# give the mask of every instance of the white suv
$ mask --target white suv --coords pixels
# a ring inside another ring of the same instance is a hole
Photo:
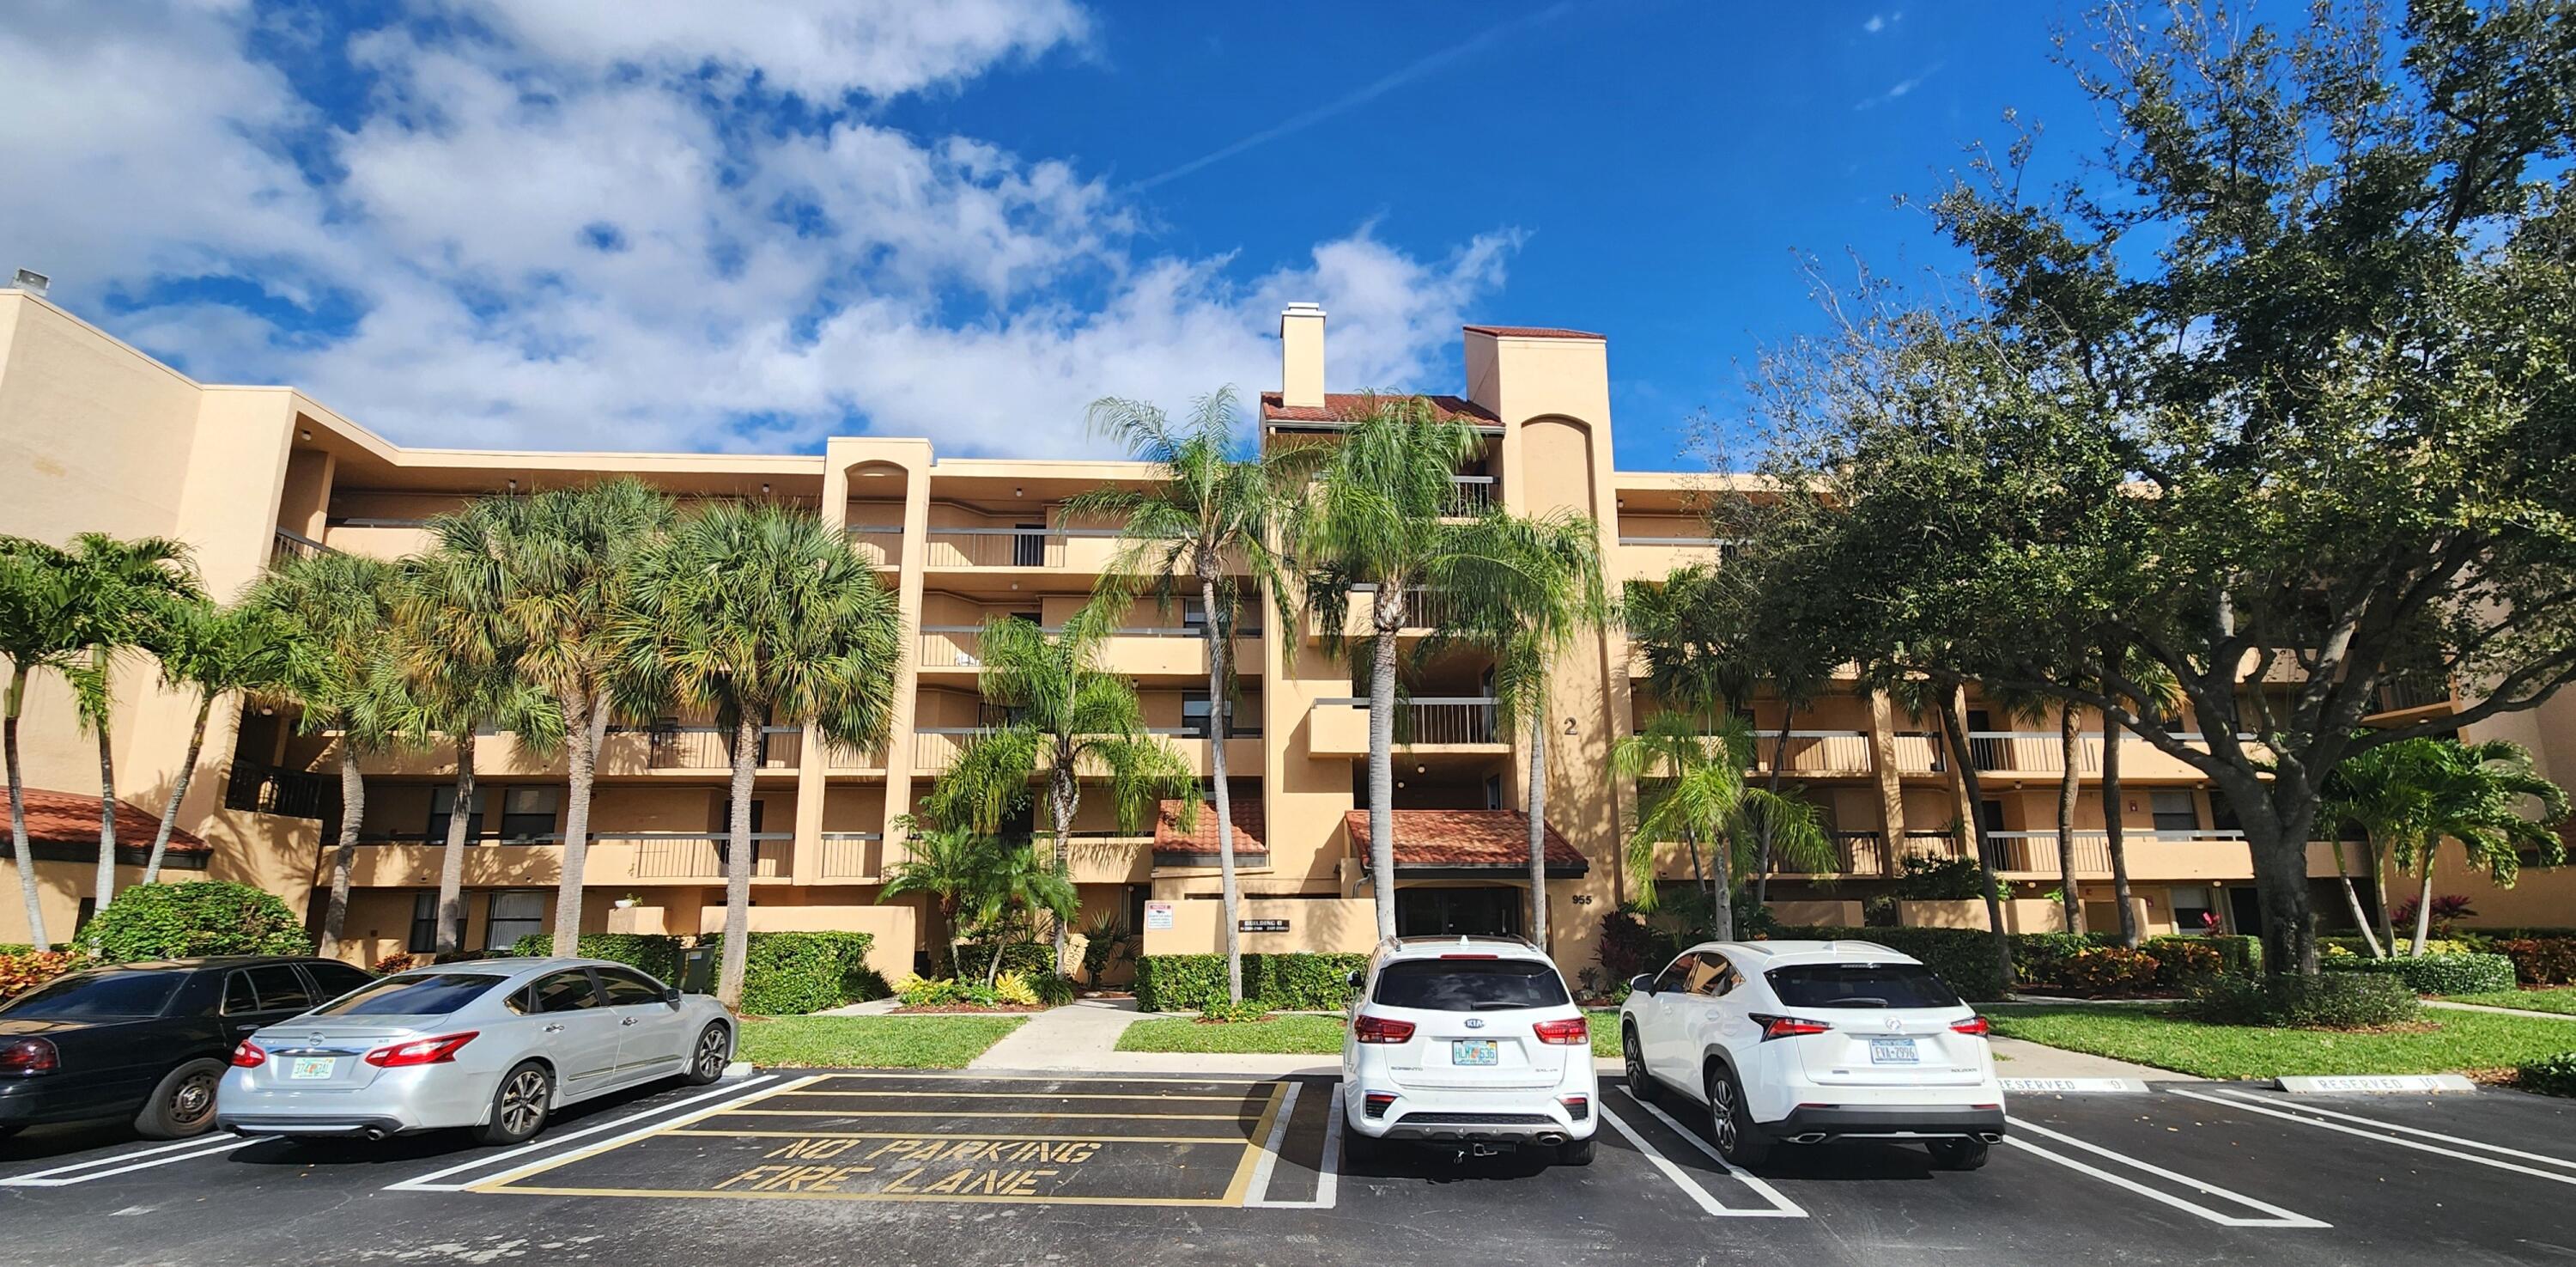
[[[1847,1137],[1922,1139],[1940,1168],[1966,1171],[1984,1165],[1989,1144],[2005,1135],[2003,1098],[1981,1018],[1919,961],[1878,944],[1852,941],[1709,942],[1684,951],[1658,975],[1636,977],[1621,1013],[1622,1047],[1629,1090],[1643,1099],[1657,1081],[1696,1096],[1709,1107],[1711,1136],[1728,1163],[1758,1164],[1774,1142],[1808,1144]]]
[[[1353,974],[1354,995],[1344,1047],[1344,1155],[1366,1161],[1390,1141],[1418,1141],[1483,1154],[1518,1146],[1551,1147],[1565,1165],[1589,1165],[1594,1155],[1596,1077],[1587,1021],[1549,957],[1517,937],[1402,938],[1380,945],[1365,972]]]

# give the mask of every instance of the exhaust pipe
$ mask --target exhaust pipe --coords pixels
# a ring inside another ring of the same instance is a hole
[[[379,1142],[388,1137],[388,1133],[381,1128],[369,1127],[364,1132],[364,1137],[371,1142]]]
[[[1992,1144],[2000,1142],[2005,1138],[2001,1132],[1993,1132],[1979,1132],[1976,1137],[1981,1143]]]
[[[1536,1140],[1541,1146],[1552,1147],[1562,1145],[1566,1139],[1565,1135],[1555,1132],[1546,1132],[1537,1136]]]
[[[1828,1137],[1824,1132],[1808,1132],[1788,1137],[1786,1141],[1792,1144],[1805,1145],[1821,1143]]]

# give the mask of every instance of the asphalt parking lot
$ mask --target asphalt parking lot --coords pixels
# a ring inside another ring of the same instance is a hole
[[[314,1146],[224,1138],[151,1145],[100,1130],[39,1129],[0,1145],[0,1263],[1087,1263],[1163,1258],[1262,1264],[1588,1262],[2052,1263],[2393,1262],[2435,1255],[2450,1263],[2576,1262],[2576,1104],[2497,1090],[2445,1097],[2298,1097],[2247,1087],[2190,1083],[2145,1094],[2014,1097],[2010,1138],[1978,1173],[1933,1172],[1920,1148],[1874,1143],[1785,1150],[1754,1174],[1723,1167],[1668,1097],[1641,1101],[1605,1080],[1600,1156],[1590,1168],[1549,1167],[1530,1156],[1401,1155],[1368,1168],[1343,1164],[1329,1079],[781,1070],[707,1089],[669,1089],[582,1107],[521,1149],[481,1149],[447,1136]]]

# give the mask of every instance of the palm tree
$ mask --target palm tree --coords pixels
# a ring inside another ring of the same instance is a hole
[[[1749,725],[1736,713],[1695,715],[1686,709],[1668,709],[1648,718],[1637,733],[1621,737],[1612,749],[1614,775],[1640,784],[1639,818],[1627,846],[1627,868],[1637,876],[1636,907],[1653,911],[1660,901],[1655,880],[1655,847],[1678,841],[1691,853],[1695,874],[1700,870],[1701,847],[1708,844],[1707,892],[1714,940],[1730,940],[1734,937],[1732,895],[1741,869],[1737,855],[1742,840],[1732,831],[1748,793],[1743,773],[1751,763],[1754,741]]]
[[[2126,856],[2121,759],[2124,729],[2107,710],[2101,714],[2100,782],[2107,851],[2122,946],[2134,950],[2140,943],[2141,931],[2134,906]],[[2120,675],[2145,694],[2133,704],[2151,715],[2167,715],[2176,705],[2176,692],[2171,674],[2131,644],[2110,649],[2102,662],[2120,661]],[[2348,899],[2353,896],[2348,878],[2344,883]],[[2356,923],[2361,922],[2355,898]],[[2336,845],[2340,872],[2340,842]]]
[[[964,826],[925,827],[909,815],[894,824],[907,841],[906,857],[891,866],[878,900],[884,902],[915,894],[925,896],[940,919],[951,975],[956,971],[966,925],[966,910],[984,908],[991,885],[994,859],[993,840]]]
[[[1304,607],[1323,627],[1327,653],[1366,656],[1370,739],[1368,782],[1371,874],[1380,937],[1395,937],[1392,751],[1396,713],[1398,637],[1406,625],[1409,594],[1415,587],[1440,588],[1461,560],[1461,532],[1445,518],[1456,471],[1479,453],[1483,442],[1471,424],[1441,416],[1421,397],[1372,398],[1321,459],[1315,489],[1297,501],[1283,533],[1304,568]],[[1373,585],[1367,636],[1352,648],[1341,637],[1350,586]]]
[[[2568,817],[2570,796],[2557,784],[2537,774],[2530,751],[2510,741],[2495,740],[2476,743],[2444,742],[2426,767],[2428,807],[2422,834],[2402,843],[2401,866],[2410,862],[2422,873],[2411,955],[2423,957],[2430,928],[2435,861],[2443,839],[2457,841],[2471,866],[2484,869],[2497,887],[2511,888],[2517,878],[2522,850],[2535,851],[2548,866],[2564,861],[2564,844],[2551,826]],[[2525,798],[2539,802],[2539,817],[2523,813]]]
[[[185,544],[155,536],[125,540],[95,531],[77,534],[68,553],[74,585],[80,595],[76,637],[87,652],[87,664],[67,673],[74,687],[80,717],[97,739],[101,788],[99,849],[94,893],[96,906],[102,909],[112,900],[115,886],[116,804],[112,733],[115,662],[131,649],[157,649],[169,609],[176,604],[205,601]]]
[[[37,951],[50,949],[25,821],[23,780],[18,737],[28,682],[34,671],[75,672],[80,648],[78,619],[85,597],[71,581],[73,570],[70,555],[58,548],[26,537],[0,537],[0,655],[10,666],[4,713],[0,713],[0,752],[5,752],[14,866],[20,881],[30,942]]]
[[[1183,827],[1194,826],[1197,798],[1187,763],[1175,750],[1148,734],[1133,682],[1097,668],[1097,659],[1126,601],[1113,594],[1084,605],[1053,636],[1026,620],[1001,616],[985,622],[978,641],[983,697],[1007,719],[976,738],[935,785],[924,803],[941,822],[993,835],[1026,797],[1030,781],[1043,773],[1056,867],[1069,868],[1070,832],[1081,802],[1083,773],[1105,773],[1121,830],[1137,831],[1155,819],[1161,800],[1183,796]],[[1057,971],[1067,972],[1069,915],[1053,928]]]
[[[716,502],[701,510],[647,549],[610,627],[621,676],[636,689],[665,689],[684,705],[708,711],[733,735],[726,915],[718,998],[728,1006],[739,1005],[745,968],[752,847],[752,794],[764,725],[810,725],[833,747],[857,750],[885,739],[904,638],[899,605],[840,531],[807,510],[779,503]]]
[[[552,931],[558,953],[569,954],[577,942],[598,754],[614,714],[612,621],[643,552],[666,535],[677,514],[672,498],[638,479],[623,477],[588,485],[550,489],[533,495],[484,497],[436,526],[443,547],[489,557],[498,594],[496,618],[506,628],[516,676],[553,698],[566,755],[567,788],[560,872]]]
[[[2428,769],[2445,741],[2416,737],[2359,751],[2340,762],[2325,780],[2318,822],[2325,826],[2348,908],[2373,957],[2387,957],[2394,954],[2393,925],[2385,879],[2387,859],[2401,841],[2419,840],[2426,830],[2431,808]],[[2345,831],[2360,830],[2373,875],[2379,928],[2375,936],[2364,914],[2344,855]]]
[[[1451,577],[1461,635],[1494,651],[1497,719],[1523,728],[1530,748],[1525,788],[1532,941],[1548,946],[1547,891],[1544,846],[1550,678],[1556,662],[1584,631],[1597,629],[1609,616],[1602,575],[1597,522],[1570,512],[1529,519],[1497,511],[1482,516],[1467,530],[1461,565]]]
[[[2012,942],[2004,920],[1994,845],[1983,816],[1982,780],[1962,704],[1964,683],[1950,672],[1929,672],[1923,666],[1960,662],[1966,658],[1949,655],[1946,648],[1912,648],[1915,659],[1897,658],[1876,666],[1875,675],[1895,703],[1918,717],[1929,711],[1937,716],[1945,747],[1956,768],[1968,809],[1966,835],[1979,863],[1982,891],[2002,983],[2008,990],[2014,981]]]
[[[341,795],[340,824],[322,930],[321,954],[336,954],[345,920],[353,862],[366,800],[361,757],[386,750],[396,742],[405,698],[399,665],[386,631],[393,627],[398,569],[386,561],[333,551],[282,558],[250,588],[242,603],[273,618],[282,644],[276,691],[300,706],[299,727],[308,733],[337,732]]]
[[[987,873],[986,905],[979,913],[978,923],[987,927],[998,926],[1015,913],[1023,913],[1033,919],[1039,913],[1047,914],[1058,931],[1059,947],[1078,906],[1078,895],[1063,857],[1048,858],[1033,842],[1001,841]],[[985,963],[985,985],[994,984],[1003,958],[998,945]]]
[[[206,602],[176,604],[168,614],[159,655],[163,681],[170,689],[194,689],[199,697],[187,749],[161,814],[140,882],[157,883],[178,813],[200,758],[213,707],[221,697],[236,692],[256,693],[275,685],[283,672],[285,651],[282,634],[272,614],[245,604],[225,607]]]
[[[1238,883],[1226,749],[1234,698],[1231,642],[1244,594],[1227,570],[1236,561],[1250,572],[1253,588],[1285,594],[1282,562],[1270,547],[1274,531],[1287,517],[1307,470],[1324,452],[1312,446],[1296,446],[1266,457],[1234,458],[1235,396],[1227,387],[1197,401],[1188,422],[1176,428],[1159,408],[1143,402],[1106,398],[1093,403],[1088,418],[1093,432],[1119,439],[1132,457],[1156,465],[1159,478],[1145,490],[1105,489],[1071,500],[1068,512],[1109,516],[1122,523],[1122,545],[1102,590],[1123,593],[1132,586],[1150,583],[1167,610],[1175,591],[1194,591],[1202,606],[1214,740],[1210,748],[1210,786],[1216,820],[1229,998],[1242,1000]]]

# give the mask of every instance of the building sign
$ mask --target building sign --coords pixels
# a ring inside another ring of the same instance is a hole
[[[1145,931],[1171,931],[1174,927],[1174,908],[1172,902],[1162,901],[1149,901],[1145,904],[1144,927]]]
[[[1238,931],[1245,933],[1284,933],[1290,930],[1290,921],[1284,918],[1266,919],[1242,919],[1238,921]]]

